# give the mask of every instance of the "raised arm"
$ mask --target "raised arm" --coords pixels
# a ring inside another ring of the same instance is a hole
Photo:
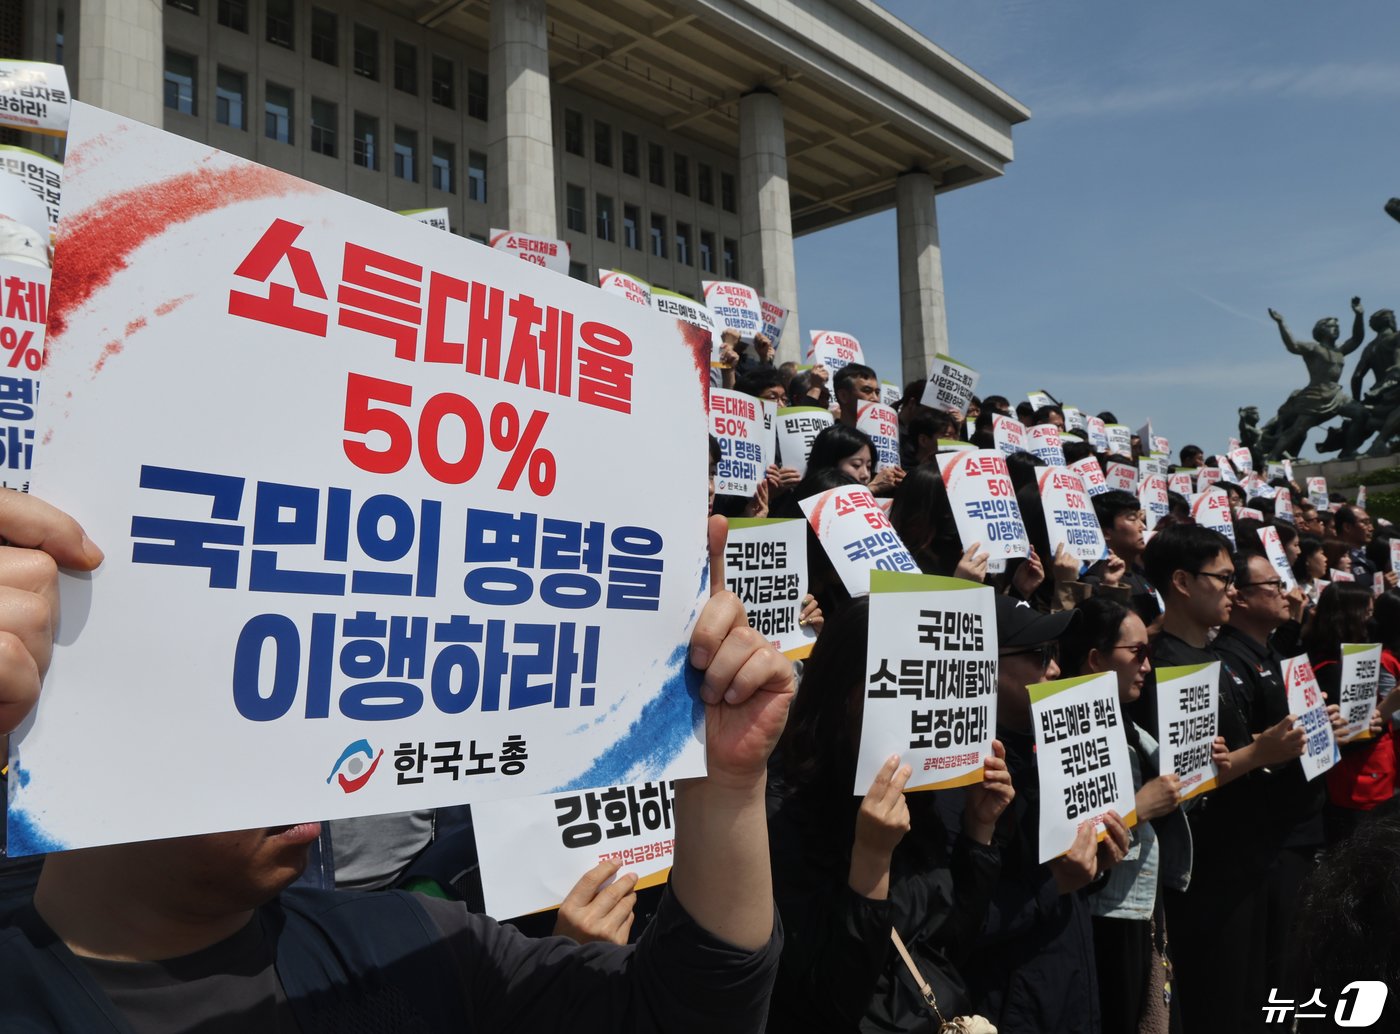
[[[1277,324],[1283,344],[1288,351],[1294,354],[1302,355],[1303,351],[1293,338],[1281,314],[1272,308],[1268,310],[1269,315]]]
[[[1339,347],[1342,354],[1347,355],[1359,347],[1364,338],[1364,313],[1359,296],[1354,296],[1351,300],[1351,308],[1354,314],[1352,335]]]
[[[705,672],[700,694],[705,703],[708,777],[676,784],[676,851],[670,882],[673,893],[695,922],[715,936],[742,949],[756,950],[766,944],[772,933],[774,913],[765,806],[766,764],[784,725],[794,690],[792,664],[749,625],[742,604],[732,592],[724,591],[723,550],[727,524],[723,518],[710,519],[711,596],[691,637],[691,663]]]

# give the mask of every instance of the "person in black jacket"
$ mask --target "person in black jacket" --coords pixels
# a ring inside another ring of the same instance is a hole
[[[793,689],[791,664],[750,627],[737,597],[723,590],[724,520],[710,521],[711,596],[692,633],[690,660],[705,673],[699,692],[705,707],[708,777],[676,783],[675,862],[659,912],[637,946],[577,945],[565,938],[530,939],[456,904],[403,893],[283,892],[304,866],[317,822],[50,854],[31,907],[0,935],[0,1013],[7,1030],[158,1034],[199,1029],[204,1034],[262,1031],[505,1031],[758,1032],[763,1025],[782,938],[774,918],[763,797],[767,758],[781,732]],[[0,677],[0,732],[10,732],[33,704],[52,643],[58,582],[53,562],[36,550],[0,548]],[[59,564],[91,570],[102,558],[71,519],[31,496],[0,495],[0,535],[10,542],[40,545]]]
[[[932,985],[940,1013],[947,1018],[968,1012],[970,1004],[959,965],[977,936],[999,868],[999,851],[991,844],[995,823],[1014,793],[999,744],[984,762],[983,782],[963,795],[962,832],[950,836],[927,793],[912,795],[906,805],[900,792],[910,772],[891,757],[863,799],[852,793],[860,733],[867,639],[868,597],[856,597],[825,626],[807,663],[792,719],[774,759],[769,798],[774,888],[786,939],[767,1031],[771,1032],[938,1031],[938,1023],[892,944],[891,927],[897,930],[924,978]]]
[[[1110,810],[1106,822],[1108,837],[1097,845],[1093,822],[1085,822],[1069,852],[1046,864],[1039,861],[1039,782],[1030,715],[1029,685],[1058,678],[1058,640],[1077,617],[1074,611],[1043,615],[1025,602],[997,596],[998,690],[997,736],[1002,743],[1017,796],[998,822],[995,840],[1002,850],[1002,866],[981,937],[966,965],[974,1009],[989,1018],[1002,1034],[1097,1034],[1101,1028],[1091,922],[1085,889],[1125,856],[1130,838],[1120,816]],[[955,802],[951,792],[944,798],[951,807]]]

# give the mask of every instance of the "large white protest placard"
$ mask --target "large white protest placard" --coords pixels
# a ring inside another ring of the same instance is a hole
[[[817,407],[787,407],[778,409],[776,418],[777,446],[782,466],[797,470],[799,474],[805,474],[807,462],[813,443],[822,430],[834,423],[834,416],[827,410]]]
[[[1160,456],[1150,456],[1145,454],[1139,457],[1138,464],[1140,479],[1149,474],[1160,474],[1165,481],[1169,471],[1169,465],[1166,459]]]
[[[1067,468],[1081,478],[1090,497],[1097,495],[1110,490],[1101,465],[1096,457],[1088,456],[1070,465]]]
[[[1091,416],[1086,418],[1087,432],[1090,445],[1096,453],[1102,454],[1110,451],[1110,441],[1107,431],[1107,425],[1101,418]]]
[[[702,284],[704,302],[721,328],[728,328],[738,333],[742,341],[750,343],[763,327],[763,313],[760,297],[754,289],[744,284],[734,282],[704,280]]]
[[[907,790],[944,789],[982,781],[983,759],[990,755],[996,725],[997,643],[994,591],[978,583],[951,578],[877,571],[872,573],[863,715],[853,793],[864,796],[886,759],[896,752],[912,770]]]
[[[1284,520],[1291,524],[1296,524],[1295,514],[1291,492],[1289,488],[1280,486],[1273,493],[1275,507],[1274,514],[1277,519]]]
[[[1139,487],[1138,494],[1141,507],[1147,515],[1147,528],[1155,528],[1158,522],[1167,516],[1169,509],[1168,490],[1165,477],[1159,473],[1143,473]]]
[[[1206,466],[1198,469],[1196,480],[1196,493],[1203,493],[1222,480],[1222,473],[1219,468]]]
[[[50,270],[26,263],[0,259],[0,487],[28,491],[36,438],[36,406],[40,385],[39,372],[43,357],[49,297]]]
[[[989,556],[988,571],[1003,571],[1007,559],[1028,556],[1030,547],[1004,457],[997,451],[968,448],[948,455],[940,454],[936,457],[964,549],[976,541]]]
[[[1188,499],[1195,491],[1195,483],[1192,470],[1178,470],[1168,474],[1168,489]]]
[[[490,247],[535,265],[541,266],[554,272],[567,274],[569,270],[570,245],[564,240],[539,237],[492,227],[489,238]]]
[[[1034,684],[1029,687],[1040,787],[1039,860],[1045,863],[1066,853],[1073,845],[1080,824],[1093,820],[1098,840],[1105,837],[1104,817],[1109,810],[1116,811],[1129,828],[1136,823],[1133,783],[1127,743],[1118,697],[1117,675],[1108,672]]]
[[[721,388],[711,388],[709,405],[710,431],[718,441],[721,457],[715,476],[716,495],[732,495],[752,497],[766,474],[765,456],[772,450],[766,450],[762,441],[773,433],[766,429],[760,400],[743,393]]]
[[[707,307],[684,295],[652,286],[650,290],[651,307],[654,311],[702,330],[710,339],[710,363],[718,362],[721,345],[721,330]]]
[[[1106,483],[1109,489],[1136,494],[1138,485],[1138,470],[1134,464],[1111,461],[1106,464],[1104,475]]]
[[[862,348],[859,342],[854,336],[841,332],[821,330],[812,330],[810,334],[810,343],[805,362],[814,365],[824,365],[833,376],[840,369],[852,363],[861,364],[865,362]]]
[[[1032,390],[1027,393],[1027,399],[1035,410],[1039,410],[1046,407],[1057,405],[1055,399],[1047,393],[1042,390]]]
[[[1336,735],[1339,743],[1346,743],[1370,737],[1369,727],[1371,715],[1379,702],[1379,678],[1382,647],[1378,644],[1342,644],[1342,668],[1338,703],[1344,724]]]
[[[630,302],[646,307],[652,307],[652,286],[644,280],[622,271],[599,269],[599,288],[607,293],[613,294],[623,298]]]
[[[665,883],[674,858],[674,785],[667,780],[473,804],[472,819],[486,913],[498,919],[516,917],[559,906],[580,878],[602,860],[615,859],[623,865],[620,871],[638,874],[635,890]]]
[[[423,224],[439,230],[450,232],[450,213],[446,207],[400,210],[399,214],[403,215]]]
[[[1332,768],[1340,756],[1326,707],[1326,701],[1318,686],[1308,656],[1306,654],[1283,660],[1283,668],[1289,712],[1297,716],[1299,724],[1307,736],[1305,753],[1298,759],[1308,782]]]
[[[1236,509],[1232,519],[1239,520],[1249,519],[1262,522],[1264,518],[1261,510],[1243,506]]]
[[[1167,437],[1158,435],[1154,435],[1151,446],[1151,453],[1165,457],[1169,457],[1170,453],[1170,443]],[[1148,444],[1144,441],[1144,448]]]
[[[0,146],[0,171],[17,178],[34,197],[44,206],[47,222],[32,229],[47,230],[51,239],[56,230],[60,208],[62,185],[62,163],[45,155],[18,146]],[[18,214],[0,209],[0,213],[14,218]]]
[[[1218,531],[1230,541],[1232,548],[1236,545],[1235,535],[1228,494],[1222,489],[1212,487],[1194,497],[1191,502],[1191,515],[1198,525]]]
[[[1212,747],[1218,732],[1218,687],[1222,665],[1216,661],[1200,664],[1157,668],[1157,719],[1161,754],[1159,768],[1161,773],[1175,772],[1180,778],[1179,799],[1184,800],[1216,787],[1218,772],[1212,761]]]
[[[1218,475],[1216,481],[1236,484],[1241,484],[1240,479],[1228,456],[1218,453],[1215,457]]]
[[[71,96],[64,66],[56,64],[0,59],[0,126],[7,126],[48,136],[62,136],[66,133],[70,117]]]
[[[1108,441],[1108,450],[1110,454],[1128,457],[1133,457],[1131,441],[1132,433],[1126,425],[1120,424],[1105,424],[1105,431]]]
[[[1287,556],[1277,529],[1271,525],[1256,529],[1268,559],[1281,583],[1280,590],[1286,593],[1295,588],[1298,584]]]
[[[903,389],[899,386],[886,381],[880,381],[880,400],[884,405],[896,409],[903,398]]]
[[[788,309],[766,298],[760,298],[762,321],[762,333],[767,336],[775,349],[779,347],[789,313]]]
[[[802,601],[807,592],[807,522],[799,518],[731,518],[725,552],[725,575],[727,587],[744,603],[750,625],[790,658],[800,659],[810,654],[816,631],[801,622]]]
[[[976,370],[947,356],[939,355],[933,359],[921,400],[923,405],[962,416],[966,414],[980,376]]]
[[[1005,455],[1026,451],[1026,429],[1022,423],[1014,417],[998,414],[993,417],[993,436],[996,447]]]
[[[1065,421],[1065,431],[1081,434],[1087,441],[1087,422],[1086,415],[1077,407],[1066,405],[1061,407]]]
[[[858,405],[856,427],[868,435],[875,444],[877,455],[873,458],[878,468],[899,467],[901,463],[898,416],[896,411],[881,403],[867,402]]]
[[[106,546],[107,562],[92,579],[67,578],[60,640],[33,723],[11,742],[10,847],[19,853],[386,812],[699,774],[704,768],[686,647],[706,581],[703,335],[574,281],[311,184],[82,104],[74,107],[40,416],[45,493]],[[598,492],[599,455],[623,455],[653,480],[645,493]]]
[[[1246,447],[1241,446],[1230,451],[1228,458],[1238,473],[1244,477],[1254,473],[1253,459],[1251,451]]]
[[[1037,469],[1037,479],[1052,555],[1063,545],[1069,554],[1086,563],[1092,563],[1107,556],[1107,548],[1101,527],[1081,477],[1061,465]]]
[[[1033,425],[1026,430],[1027,450],[1034,455],[1041,464],[1048,466],[1065,466],[1065,459],[1059,429],[1053,424]]]
[[[1306,484],[1309,500],[1314,507],[1320,511],[1328,509],[1330,504],[1328,488],[1326,478],[1320,477],[1309,477]]]
[[[854,596],[869,593],[870,572],[877,570],[917,572],[919,568],[893,528],[884,510],[864,486],[851,485],[827,491],[800,501],[800,505],[821,545],[847,590]]]

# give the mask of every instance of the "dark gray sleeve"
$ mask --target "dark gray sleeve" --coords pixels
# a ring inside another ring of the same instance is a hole
[[[567,1032],[571,1034],[711,1034],[716,1031],[761,1034],[783,941],[775,912],[775,930],[766,947],[750,954],[714,937],[693,920],[668,889],[655,916],[637,944],[625,947],[603,944],[579,945],[566,937],[532,938],[469,910],[460,903],[428,898],[419,899],[450,945],[461,975],[465,1007],[473,1034]]]

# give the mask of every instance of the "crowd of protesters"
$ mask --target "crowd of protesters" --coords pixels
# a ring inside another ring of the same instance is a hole
[[[1135,493],[1109,489],[1092,498],[1109,554],[1089,567],[1049,546],[1031,455],[1007,457],[1032,552],[993,575],[979,543],[961,541],[937,460],[955,442],[993,449],[993,416],[1064,426],[1064,410],[986,395],[961,414],[922,406],[922,381],[910,385],[898,407],[901,465],[882,467],[874,442],[855,426],[857,406],[880,397],[876,371],[855,363],[835,372],[779,367],[763,338],[746,350],[726,340],[724,383],[769,403],[829,407],[837,420],[815,439],[802,474],[779,455],[750,499],[710,495],[717,514],[800,517],[799,501],[829,488],[861,483],[884,500],[897,533],[923,572],[984,582],[996,590],[997,733],[979,782],[955,790],[904,794],[911,770],[892,755],[863,796],[851,794],[861,727],[870,602],[846,590],[810,534],[804,622],[819,630],[810,657],[791,663],[754,633],[732,594],[713,596],[691,641],[691,661],[704,671],[709,777],[677,791],[676,861],[667,887],[641,891],[610,862],[584,876],[559,911],[500,925],[483,916],[471,862],[470,814],[428,813],[292,827],[71,852],[3,870],[10,911],[0,934],[0,1028],[20,1030],[920,1031],[1085,1032],[1221,1032],[1328,1028],[1351,981],[1382,981],[1392,989],[1375,1029],[1400,1030],[1400,839],[1393,716],[1400,707],[1400,587],[1390,559],[1391,528],[1343,499],[1316,509],[1296,484],[1280,479],[1256,499],[1227,479],[1236,541],[1194,522],[1184,497],[1151,526]],[[1127,722],[1136,823],[1111,812],[1084,825],[1063,857],[1039,862],[1039,785],[1029,688],[1048,679],[1111,672]],[[52,642],[57,566],[90,571],[102,557],[71,519],[30,496],[0,496],[0,731],[13,730],[33,706]],[[1335,714],[1343,643],[1380,643],[1383,668],[1369,732],[1319,780],[1303,777],[1304,735],[1285,695],[1282,661],[1306,652]],[[1220,661],[1215,789],[1180,804],[1178,775],[1160,769],[1154,674],[1157,667]],[[1298,582],[1286,591],[1257,531],[1276,528]],[[314,847],[328,854],[312,868],[357,893],[309,888],[301,871]],[[1066,463],[1096,455],[1088,443],[1065,431]],[[1178,455],[1185,470],[1217,463],[1189,444]],[[1292,498],[1292,520],[1274,516],[1276,487]],[[722,556],[723,521],[711,518],[711,557]]]

